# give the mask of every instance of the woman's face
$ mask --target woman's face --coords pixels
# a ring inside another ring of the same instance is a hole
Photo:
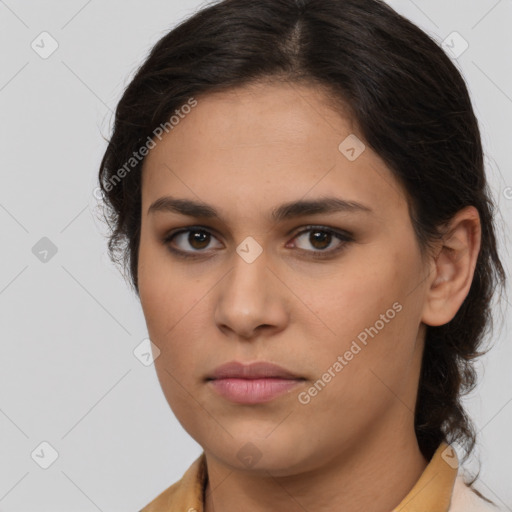
[[[352,123],[335,111],[322,91],[305,85],[265,84],[197,98],[197,103],[146,157],[143,170],[141,232],[138,275],[140,298],[150,338],[161,352],[154,362],[164,394],[181,425],[210,455],[230,466],[263,468],[277,475],[320,466],[347,449],[369,449],[411,431],[424,336],[422,317],[430,278],[413,231],[404,192],[383,162],[368,146],[364,149]],[[256,386],[255,381],[240,389],[240,381],[208,381],[218,366],[234,360],[245,364],[261,361],[277,364],[296,376],[276,395],[244,395]],[[168,202],[149,208],[163,197],[203,203],[218,214],[210,217],[204,212],[180,211]],[[357,203],[361,206],[320,211],[328,199]],[[321,203],[308,212],[298,207],[281,208],[302,201]],[[166,239],[171,233],[194,226],[193,230]],[[241,394],[225,396],[220,389],[239,390]]]

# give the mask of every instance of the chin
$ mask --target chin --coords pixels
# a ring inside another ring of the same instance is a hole
[[[270,436],[266,438],[249,436],[245,434],[234,439],[227,436],[226,443],[221,446],[206,445],[205,451],[210,453],[224,464],[230,466],[235,470],[269,473],[275,476],[285,476],[292,475],[302,470],[311,460],[314,455],[300,452],[298,448],[302,443],[293,441],[290,436],[283,435],[274,437]]]

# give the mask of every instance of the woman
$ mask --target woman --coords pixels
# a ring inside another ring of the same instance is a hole
[[[415,26],[379,0],[225,0],[204,8],[160,39],[134,77],[117,107],[114,131],[100,168],[100,181],[113,231],[109,246],[114,261],[125,261],[145,316],[159,380],[168,403],[183,427],[205,449],[180,480],[157,496],[143,511],[325,511],[473,511],[496,510],[466,483],[453,444],[468,456],[475,443],[475,431],[459,400],[475,383],[473,364],[490,318],[491,293],[505,278],[496,245],[492,204],[485,179],[479,128],[463,78],[439,46]]]

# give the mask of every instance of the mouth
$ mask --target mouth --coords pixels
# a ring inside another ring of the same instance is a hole
[[[205,379],[209,386],[219,395],[232,402],[242,404],[253,404],[271,401],[279,396],[289,392],[295,387],[303,383],[306,379],[277,365],[266,362],[258,362],[247,365],[234,361],[220,366],[210,375]]]
[[[232,402],[242,404],[253,404],[271,401],[279,396],[289,392],[295,387],[305,381],[305,379],[265,378],[246,379],[242,378],[222,378],[208,380],[210,386],[220,395]]]

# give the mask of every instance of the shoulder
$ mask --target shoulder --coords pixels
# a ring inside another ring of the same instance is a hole
[[[499,508],[487,502],[483,499],[479,497],[477,493],[471,488],[466,485],[462,474],[459,474],[456,478],[453,489],[451,504],[448,512],[500,512]]]
[[[187,511],[196,510],[197,512],[203,510],[203,494],[207,476],[204,451],[190,466],[183,475],[181,479],[176,482],[162,492],[139,512],[162,512]]]

